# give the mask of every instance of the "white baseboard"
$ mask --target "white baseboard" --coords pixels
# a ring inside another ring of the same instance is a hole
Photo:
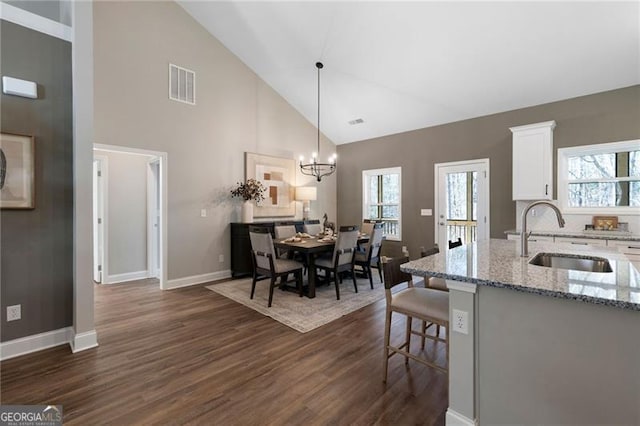
[[[138,271],[127,273],[111,275],[107,276],[102,284],[113,284],[137,280],[149,278],[149,274],[147,270],[143,271]]]
[[[196,275],[172,280],[168,280],[166,285],[164,289],[167,290],[200,284],[223,279],[231,277],[231,270],[224,270],[200,275]]]
[[[81,333],[75,334],[69,342],[72,352],[75,353],[96,347],[98,346],[97,338],[97,334],[95,330],[90,330],[92,331]]]
[[[73,327],[66,327],[60,329],[24,337],[0,343],[0,360],[5,360],[45,349],[69,343],[73,334]]]
[[[446,426],[476,426],[478,422],[463,415],[448,407],[446,414],[445,421]]]

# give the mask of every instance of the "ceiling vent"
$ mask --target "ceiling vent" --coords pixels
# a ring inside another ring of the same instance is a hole
[[[178,66],[173,64],[169,64],[169,99],[193,105],[195,105],[195,72]]]
[[[355,125],[360,124],[364,122],[364,120],[360,118],[347,122],[351,125]]]

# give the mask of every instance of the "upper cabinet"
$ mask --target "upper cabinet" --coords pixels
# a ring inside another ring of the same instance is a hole
[[[510,128],[513,135],[513,200],[535,200],[552,199],[553,191],[553,131],[556,125],[555,121],[544,122]]]

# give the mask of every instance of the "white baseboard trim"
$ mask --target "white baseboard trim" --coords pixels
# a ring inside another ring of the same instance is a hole
[[[445,421],[446,426],[476,426],[478,422],[463,415],[448,407],[446,414]]]
[[[149,274],[147,270],[143,271],[138,271],[127,273],[111,275],[107,276],[102,284],[113,284],[137,280],[149,278]]]
[[[94,348],[98,346],[97,335],[96,330],[90,330],[92,331],[74,334],[72,339],[70,339],[69,344],[73,353],[75,353],[89,349]]]
[[[172,280],[168,280],[164,290],[174,289],[189,286],[200,284],[223,279],[230,278],[231,276],[231,270],[224,270],[200,275],[196,275]]]
[[[49,348],[69,343],[73,332],[73,327],[66,327],[60,329],[24,337],[0,343],[0,360],[5,360]]]

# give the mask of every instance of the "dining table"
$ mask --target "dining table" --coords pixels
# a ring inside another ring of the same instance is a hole
[[[308,285],[305,292],[306,296],[310,298],[315,298],[316,294],[317,276],[315,265],[315,259],[324,253],[332,253],[335,247],[336,239],[332,239],[315,236],[311,236],[306,238],[296,238],[295,240],[287,239],[274,239],[274,247],[278,249],[301,253],[307,259],[308,267]],[[366,243],[369,239],[369,235],[365,234],[359,234],[358,239],[358,244]]]

